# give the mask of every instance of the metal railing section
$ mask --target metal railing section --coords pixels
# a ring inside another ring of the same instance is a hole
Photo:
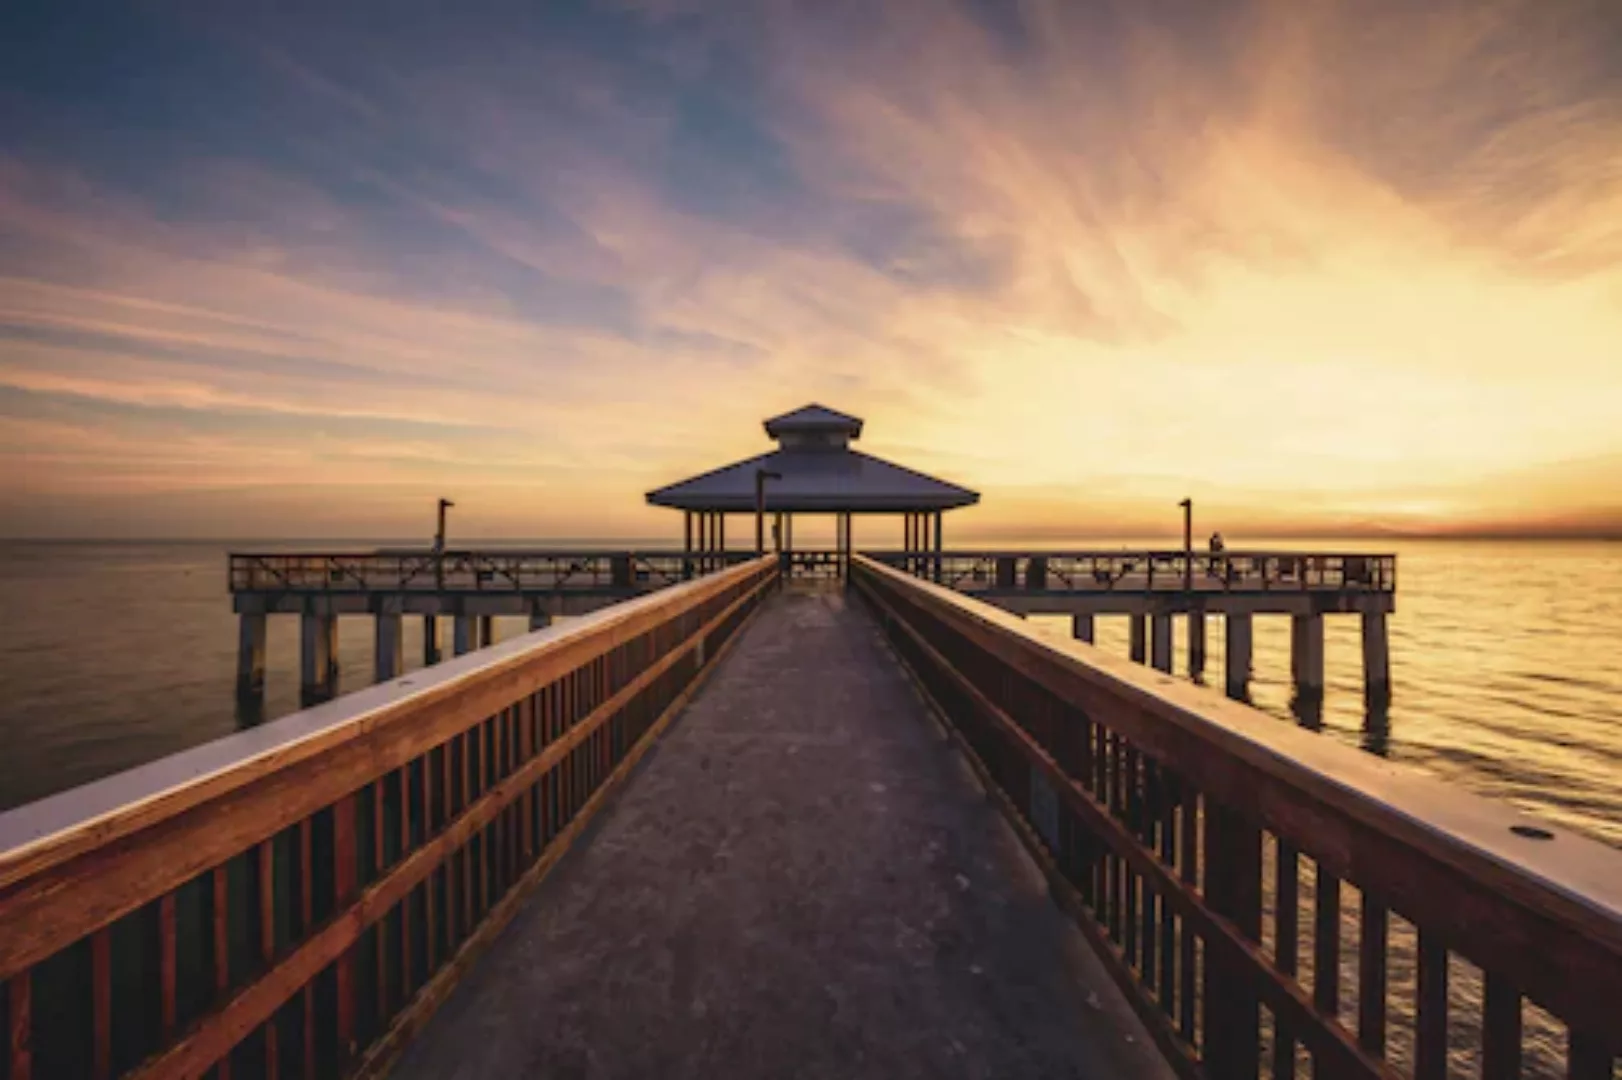
[[[775,558],[731,568],[405,677],[0,816],[0,1008],[9,1042],[0,1055],[3,1080],[69,1077],[332,1076],[380,1072],[547,871],[692,690],[779,576]]]
[[[1034,634],[1019,618],[864,558],[855,559],[851,581],[1047,874],[1055,896],[1071,911],[1182,1076],[1445,1077],[1451,1069],[1485,1077],[1550,1076],[1611,1080],[1622,1041],[1622,852],[1543,825],[1455,787],[1314,736],[1211,692],[1076,643]]]
[[[321,553],[233,553],[228,556],[229,585],[231,592],[328,593],[429,593],[449,591],[479,593],[640,590],[663,587],[755,559],[754,552],[518,551],[448,551],[439,554],[420,552]]]

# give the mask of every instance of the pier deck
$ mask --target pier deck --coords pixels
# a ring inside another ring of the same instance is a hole
[[[1071,921],[1050,902],[1044,881],[884,647],[870,616],[832,589],[793,588],[769,599],[708,683],[553,877],[540,888],[409,1049],[395,1076],[880,1076],[1117,1077],[1170,1074]]]

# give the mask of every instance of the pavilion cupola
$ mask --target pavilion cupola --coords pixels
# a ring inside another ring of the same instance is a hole
[[[769,437],[777,441],[782,450],[840,450],[848,448],[850,442],[860,438],[863,420],[816,404],[812,404],[766,420],[763,425]]]

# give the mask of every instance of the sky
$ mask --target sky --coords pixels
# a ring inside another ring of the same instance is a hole
[[[455,497],[458,528],[489,537],[680,535],[676,516],[644,505],[645,491],[768,448],[760,420],[814,400],[866,419],[862,449],[982,491],[983,505],[953,518],[959,536],[1175,533],[1184,495],[1229,536],[1541,532],[1622,535],[1622,5],[1610,0],[930,0],[266,3],[19,1],[0,9],[0,537],[278,537],[426,535],[438,495]]]

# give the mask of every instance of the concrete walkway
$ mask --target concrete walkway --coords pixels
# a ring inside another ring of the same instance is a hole
[[[870,619],[834,591],[773,596],[705,687],[586,835],[409,1049],[394,1075],[404,1078],[497,1077],[1126,1077],[1171,1075],[1077,933],[1048,899],[1040,876],[882,645]]]

